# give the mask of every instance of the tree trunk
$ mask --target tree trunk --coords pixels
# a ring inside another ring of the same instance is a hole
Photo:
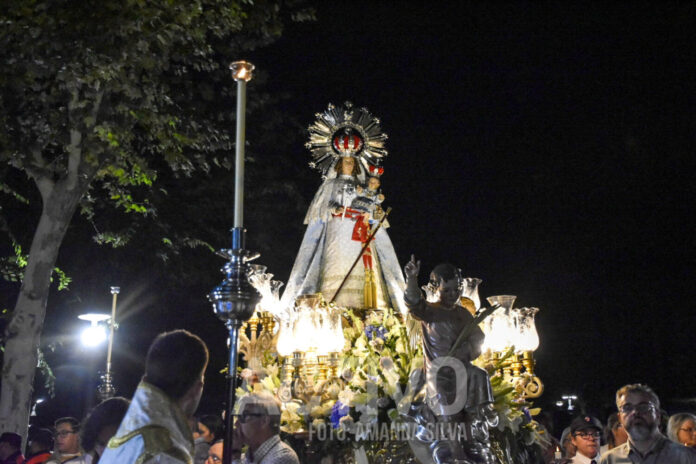
[[[2,384],[0,392],[0,430],[4,432],[15,432],[26,437],[32,402],[33,383],[35,375],[40,337],[42,331],[53,270],[63,238],[81,197],[89,182],[68,182],[63,180],[55,183],[48,192],[43,192],[43,207],[39,222],[32,241],[21,287],[11,320],[6,331],[6,340],[2,373]]]

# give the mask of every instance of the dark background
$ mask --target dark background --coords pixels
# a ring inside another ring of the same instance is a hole
[[[615,389],[631,381],[651,384],[671,411],[693,408],[694,337],[694,190],[696,17],[694,3],[634,2],[614,6],[603,3],[379,2],[320,2],[317,23],[290,25],[277,43],[244,56],[256,65],[267,90],[288,95],[281,110],[308,126],[329,102],[339,104],[347,100],[373,111],[390,137],[382,187],[392,211],[389,232],[402,265],[414,252],[426,271],[442,260],[459,265],[466,275],[483,278],[480,295],[517,294],[516,306],[539,306],[537,325],[542,343],[535,356],[547,391],[538,402],[548,409],[563,393],[579,394],[589,410],[603,416],[611,410]],[[225,331],[204,297],[222,278],[216,272],[223,260],[207,255],[212,277],[190,276],[201,285],[173,288],[152,277],[152,267],[159,264],[146,255],[96,247],[87,236],[67,238],[58,263],[73,277],[69,296],[50,300],[44,340],[57,348],[48,354],[58,379],[58,396],[38,408],[44,420],[63,414],[81,415],[96,382],[90,362],[101,364],[105,354],[79,351],[70,337],[79,325],[74,316],[89,308],[110,309],[109,285],[121,285],[119,311],[122,316],[114,362],[120,393],[130,396],[138,381],[146,348],[157,332],[183,326],[204,337],[213,357],[201,410],[208,412],[219,408],[224,388],[219,370],[226,364]],[[300,184],[305,201],[287,204],[297,212],[292,224],[272,224],[284,231],[273,238],[276,252],[265,250],[261,260],[281,280],[287,280],[303,231],[300,221],[321,179],[309,166],[302,134],[297,131],[297,142],[288,152],[267,154],[295,159],[298,167],[287,174]],[[266,227],[249,223],[249,249]],[[229,172],[231,208],[233,177]],[[79,263],[95,263],[88,271]]]

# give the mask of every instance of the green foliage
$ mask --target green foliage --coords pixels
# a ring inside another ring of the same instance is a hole
[[[236,87],[228,71],[229,62],[280,37],[284,22],[314,20],[313,10],[297,0],[228,1],[216,0],[171,0],[166,2],[124,1],[9,0],[0,4],[0,60],[5,71],[0,76],[0,162],[16,169],[0,171],[0,179],[14,178],[14,184],[0,182],[0,190],[28,202],[27,197],[16,192],[27,183],[16,174],[23,171],[41,187],[42,183],[53,187],[71,179],[77,179],[83,192],[79,210],[94,229],[93,241],[119,248],[146,234],[156,237],[150,248],[164,262],[190,248],[211,250],[228,239],[201,232],[214,227],[227,234],[229,213],[212,212],[204,227],[189,219],[203,207],[210,207],[210,196],[221,202],[229,195],[229,179],[212,173],[212,167],[231,169],[230,155],[233,151]],[[249,96],[248,111],[272,114],[273,99],[258,90],[263,80],[262,74],[254,79],[255,92]],[[191,186],[196,199],[187,215],[166,211],[171,208],[183,209],[183,202],[192,201]],[[287,127],[288,117],[267,118],[263,132],[282,123]],[[0,228],[9,231],[10,226],[0,209]],[[268,242],[273,228],[263,228],[261,240]],[[259,192],[255,198],[263,201],[281,189],[268,193]],[[198,182],[206,185],[181,184],[200,175]],[[298,197],[297,191],[290,186],[286,196]],[[50,187],[40,191],[45,201]],[[247,176],[255,176],[251,165]],[[252,147],[247,157],[255,157]]]
[[[17,244],[13,242],[14,254],[15,255],[6,257],[0,257],[0,274],[5,281],[12,282],[20,282],[23,274],[22,270],[26,265],[26,259],[21,251],[21,247]]]
[[[79,210],[95,229],[97,241],[120,247],[140,233],[142,249],[159,253],[163,260],[192,246],[211,249],[209,237],[200,237],[198,224],[180,226],[188,221],[176,205],[166,207],[174,199],[167,194],[197,174],[211,175],[210,164],[226,166],[233,142],[235,84],[229,75],[228,63],[248,51],[279,38],[285,19],[310,20],[313,14],[297,0],[169,0],[162,2],[142,0],[4,0],[0,5],[0,154],[2,192],[24,191],[27,176],[33,180],[42,201],[42,214],[52,220],[51,244],[35,252],[53,264],[79,198]],[[27,244],[31,228],[20,215],[2,212],[0,225],[9,235],[10,225],[23,227],[25,234],[17,243]],[[29,273],[25,276],[44,302],[50,285],[48,274]],[[29,412],[18,406],[7,419],[23,427]],[[263,111],[268,99],[249,100],[249,112]],[[35,355],[7,349],[6,357],[16,360]],[[23,266],[16,255],[6,262],[14,266],[18,280]],[[65,288],[70,279],[55,268],[59,289]],[[31,198],[29,207],[38,210],[35,190],[15,198]],[[39,365],[48,380],[53,375],[40,354]],[[31,376],[24,376],[21,392],[31,392]],[[107,210],[114,208],[123,216],[112,222]],[[99,226],[100,214],[108,219]],[[205,199],[211,193],[196,192]],[[3,395],[3,408],[10,396]],[[149,247],[153,240],[159,248]],[[189,208],[200,208],[201,202]]]
[[[0,192],[2,192],[10,195],[16,200],[22,203],[27,204],[29,203],[29,200],[10,187],[10,186],[0,180]]]
[[[67,276],[64,272],[57,267],[54,267],[53,272],[54,270],[54,274],[58,276],[58,287],[57,285],[58,290],[63,290],[67,289],[69,284],[72,280],[71,278]]]
[[[152,214],[153,208],[133,187],[151,187],[164,165],[185,176],[190,176],[196,169],[209,170],[208,155],[218,159],[231,150],[230,127],[234,127],[231,104],[221,113],[220,100],[230,102],[234,95],[234,84],[227,69],[228,62],[242,51],[268,43],[281,35],[284,13],[301,20],[312,18],[311,12],[298,6],[299,2],[264,1],[172,0],[167,2],[121,1],[41,1],[7,0],[0,8],[0,56],[5,70],[0,78],[0,143],[0,159],[26,171],[35,179],[64,179],[73,168],[76,174],[91,175],[119,208],[131,213]],[[90,208],[88,200],[81,210],[89,215]],[[71,165],[69,159],[79,157],[78,165]]]
[[[20,245],[13,240],[12,244],[14,252],[14,256],[4,257],[0,257],[0,274],[4,280],[11,282],[21,282],[23,275],[23,270],[27,264],[27,255],[24,254]],[[54,266],[53,273],[58,276],[58,290],[64,290],[68,288],[71,278],[67,276],[65,272]]]
[[[38,354],[38,363],[37,367],[43,376],[44,380],[44,387],[50,396],[53,397],[55,393],[55,382],[56,378],[50,366],[46,360],[43,351],[39,349]]]

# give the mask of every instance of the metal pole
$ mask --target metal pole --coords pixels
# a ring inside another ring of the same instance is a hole
[[[229,357],[227,381],[227,405],[225,417],[225,434],[223,448],[223,464],[231,464],[232,460],[232,448],[234,432],[234,408],[236,400],[237,360],[238,332],[242,324],[241,320],[232,320],[228,322],[229,334]]]
[[[223,269],[227,278],[208,295],[218,317],[224,320],[229,332],[229,370],[227,380],[227,405],[225,417],[225,435],[223,445],[223,464],[232,464],[232,447],[234,432],[234,409],[236,398],[236,380],[238,341],[238,333],[242,323],[250,318],[261,297],[248,281],[248,262],[259,255],[245,250],[245,232],[243,228],[244,168],[246,93],[246,84],[252,77],[253,65],[245,61],[237,61],[230,64],[233,76],[237,83],[237,110],[235,168],[235,181],[234,226],[232,230],[232,249],[221,250],[221,255],[230,258]]]
[[[111,292],[113,296],[112,301],[112,310],[109,325],[109,331],[106,367],[106,371],[101,377],[101,382],[97,388],[97,392],[100,400],[103,401],[116,395],[116,388],[113,386],[111,370],[111,364],[116,321],[115,323],[117,298],[121,288],[112,286],[111,288]]]
[[[120,291],[120,287],[111,286],[111,292],[113,296],[112,301],[112,308],[111,317],[109,325],[110,334],[109,336],[107,354],[106,370],[106,374],[110,376],[111,372],[111,364],[113,345],[114,336],[115,330],[115,322],[117,303],[117,298]]]
[[[246,93],[246,80],[240,78],[237,82],[237,106],[236,137],[235,172],[234,219],[234,228],[243,228],[244,174],[245,133]]]
[[[251,63],[244,61],[237,61],[230,64],[230,68],[232,72],[234,80],[237,81],[237,101],[236,124],[235,176],[234,225],[235,228],[243,228],[244,174],[245,133],[246,119],[246,83],[252,79],[252,74],[255,67]]]

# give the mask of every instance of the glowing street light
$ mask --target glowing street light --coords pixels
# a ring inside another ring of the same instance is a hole
[[[107,340],[107,336],[105,327],[101,323],[110,319],[110,316],[106,314],[92,313],[88,313],[77,316],[80,320],[90,321],[90,325],[83,330],[80,337],[83,345],[92,348],[98,346]]]
[[[81,338],[83,345],[90,347],[95,347],[101,344],[108,339],[108,344],[106,366],[106,371],[101,377],[101,382],[97,389],[99,397],[102,401],[112,397],[116,394],[116,390],[112,382],[111,361],[113,348],[114,332],[116,327],[116,309],[117,297],[121,288],[112,286],[110,289],[113,297],[112,302],[112,310],[111,315],[96,313],[89,313],[78,316],[79,319],[89,321],[91,325],[82,331]],[[109,334],[107,335],[104,323],[108,321]]]

